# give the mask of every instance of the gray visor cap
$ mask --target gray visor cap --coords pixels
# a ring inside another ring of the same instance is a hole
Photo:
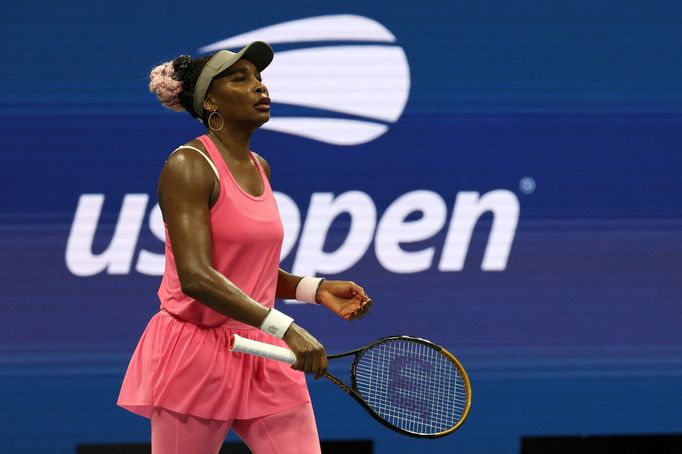
[[[260,41],[255,41],[245,47],[236,53],[226,50],[222,50],[216,53],[206,64],[202,70],[196,82],[193,100],[193,109],[201,121],[203,110],[203,102],[206,96],[208,88],[215,77],[227,69],[237,61],[242,58],[251,61],[259,71],[263,71],[272,61],[274,54],[272,49],[267,43]]]

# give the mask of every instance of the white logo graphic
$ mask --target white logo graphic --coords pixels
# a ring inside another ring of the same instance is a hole
[[[395,123],[400,117],[407,103],[410,87],[409,65],[403,49],[395,44],[396,37],[381,24],[369,18],[353,15],[332,15],[307,18],[274,25],[236,36],[202,47],[199,51],[203,53],[224,49],[240,48],[257,39],[271,44],[341,41],[377,42],[382,44],[366,44],[313,47],[277,52],[274,61],[268,68],[265,77],[273,102],[323,110],[358,118],[311,117],[279,117],[275,115],[262,128],[304,137],[331,144],[349,146],[370,142],[388,131],[388,124]]]

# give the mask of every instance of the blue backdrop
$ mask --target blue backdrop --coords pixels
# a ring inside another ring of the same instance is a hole
[[[114,406],[121,378],[145,323],[158,308],[157,290],[164,243],[159,239],[155,187],[163,161],[174,148],[203,132],[187,114],[165,111],[147,90],[147,74],[154,64],[230,39],[230,46],[257,36],[274,44],[276,62],[262,74],[273,96],[272,123],[253,137],[252,148],[268,160],[288,232],[283,268],[358,281],[376,301],[371,316],[358,323],[346,324],[322,309],[280,302],[281,307],[334,352],[361,345],[380,336],[401,333],[426,337],[449,348],[468,368],[475,393],[470,418],[455,435],[434,442],[405,439],[382,428],[329,383],[310,382],[322,439],[371,438],[378,453],[410,452],[517,453],[522,435],[681,433],[682,383],[682,195],[682,88],[682,7],[676,2],[498,1],[458,2],[264,2],[249,7],[207,2],[27,2],[3,6],[0,84],[0,145],[3,149],[0,254],[3,328],[0,335],[0,446],[3,452],[74,452],[77,444],[141,442],[149,439],[147,421]]]

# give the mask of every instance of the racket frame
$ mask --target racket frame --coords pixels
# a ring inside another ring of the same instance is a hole
[[[438,438],[451,434],[460,427],[467,418],[470,410],[472,393],[469,378],[464,368],[457,358],[444,348],[425,339],[411,336],[401,335],[395,335],[382,338],[375,341],[370,344],[355,350],[338,354],[328,355],[328,359],[335,359],[355,355],[350,371],[351,382],[352,386],[348,386],[335,376],[329,372],[325,372],[324,376],[335,384],[354,399],[378,422],[390,429],[401,434],[419,438]],[[359,361],[363,354],[368,350],[379,345],[394,340],[408,340],[414,342],[420,343],[439,352],[445,356],[454,364],[462,378],[467,396],[465,407],[461,417],[457,423],[452,427],[444,431],[432,434],[424,434],[403,429],[392,424],[387,421],[375,412],[363,398],[357,389],[356,370]]]

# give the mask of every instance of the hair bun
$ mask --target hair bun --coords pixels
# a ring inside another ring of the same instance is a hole
[[[182,82],[176,79],[175,74],[176,70],[174,61],[170,61],[155,67],[151,72],[150,77],[149,90],[155,94],[163,106],[174,111],[181,111],[185,110],[180,103],[179,96],[182,90],[183,86]],[[178,60],[187,56],[182,56],[177,59]]]
[[[191,70],[193,62],[191,56],[187,55],[182,55],[178,57],[173,61],[173,66],[175,71],[174,76],[178,80],[183,80],[187,72]]]

